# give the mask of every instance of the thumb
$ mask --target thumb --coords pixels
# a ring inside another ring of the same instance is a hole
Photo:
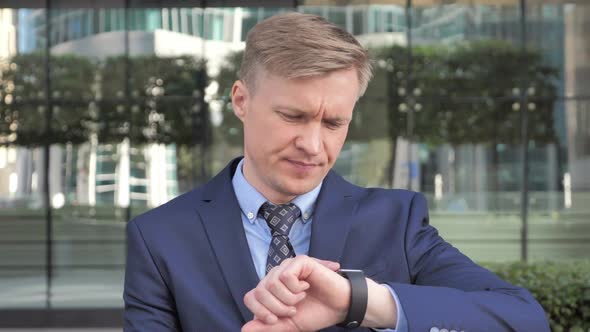
[[[317,259],[319,258],[314,258],[314,260],[324,266],[333,271],[336,271],[340,269],[340,264],[337,262],[327,260]]]
[[[284,323],[278,322],[277,324],[271,325],[266,324],[259,320],[255,319],[248,322],[242,327],[241,332],[274,332],[287,331],[287,328]]]
[[[261,322],[255,319],[253,320],[248,322],[242,327],[241,332],[253,332],[262,331]]]

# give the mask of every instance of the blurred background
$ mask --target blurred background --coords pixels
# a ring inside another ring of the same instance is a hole
[[[478,262],[491,264],[514,261],[578,263],[589,257],[590,245],[590,5],[589,1],[547,0],[299,0],[287,1],[107,0],[4,0],[0,2],[0,326],[121,326],[126,221],[205,182],[242,151],[242,130],[230,107],[229,92],[239,67],[247,33],[258,21],[289,10],[321,15],[355,35],[372,52],[376,75],[357,105],[347,141],[334,169],[357,185],[409,189],[423,192],[428,197],[431,221],[447,240]]]

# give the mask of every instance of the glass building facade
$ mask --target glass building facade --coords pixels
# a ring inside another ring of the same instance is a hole
[[[515,1],[207,1],[174,1],[167,7],[152,1],[108,1],[101,7],[89,1],[29,1],[0,4],[0,326],[17,326],[16,320],[25,315],[31,324],[60,320],[58,314],[75,312],[79,324],[117,326],[121,315],[126,221],[205,182],[242,151],[242,127],[232,113],[229,92],[240,63],[247,33],[258,21],[283,12],[296,11],[321,15],[355,35],[371,53],[374,60],[374,78],[358,103],[346,143],[334,169],[357,185],[409,189],[423,192],[429,200],[431,221],[445,238],[478,262],[522,260],[573,260],[586,258],[590,245],[590,6],[586,1],[527,0]]]

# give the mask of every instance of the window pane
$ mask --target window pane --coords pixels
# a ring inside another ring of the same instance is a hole
[[[44,151],[42,147],[46,137],[46,91],[45,86],[46,74],[42,52],[45,48],[46,36],[45,10],[13,9],[0,8],[0,39],[2,43],[0,50],[0,131],[0,254],[0,285],[0,309],[13,308],[43,308],[46,304],[46,262],[47,248],[45,244],[47,235],[45,217],[43,183],[47,176],[44,165]]]
[[[120,8],[75,9],[55,10],[52,15],[53,22],[65,30],[59,33],[67,38],[52,45],[50,58],[52,121],[50,160],[50,199],[53,209],[52,268],[52,307],[122,307],[120,294],[124,264],[124,240],[125,210],[120,198],[129,186],[120,181],[126,165],[120,161],[120,146],[127,132],[128,121],[114,121],[128,116],[124,111],[125,69],[122,65],[115,70],[110,66],[125,53],[125,11]],[[83,38],[77,31],[79,17],[103,18],[104,28]],[[107,273],[113,275],[113,279],[98,277]],[[67,25],[58,25],[65,21]]]

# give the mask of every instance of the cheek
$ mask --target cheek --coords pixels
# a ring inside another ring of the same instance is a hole
[[[331,160],[333,162],[337,157],[345,141],[346,137],[346,131],[341,132],[343,133],[336,133],[332,135],[329,136],[326,140],[326,144],[325,149],[328,156]]]
[[[265,135],[264,136],[264,141],[268,146],[274,150],[283,150],[289,147],[295,141],[296,137],[300,134],[297,127],[293,126],[278,125],[273,128],[273,130]]]
[[[249,121],[252,126],[251,131],[252,136],[255,137],[258,145],[257,148],[268,150],[275,150],[279,145],[283,145],[287,142],[294,131],[292,126],[287,126],[271,112],[263,112],[262,111],[251,114]]]
[[[269,123],[267,119],[256,114],[250,114],[250,116],[248,119],[248,137],[250,141],[253,148],[257,149],[268,149],[270,144],[272,141],[267,138],[273,135],[274,130],[269,128],[272,128],[272,124]]]
[[[274,163],[283,156],[290,153],[288,151],[293,143],[294,137],[294,131],[287,128],[274,127],[273,129],[269,129],[269,127],[258,127],[251,134],[250,147],[251,151],[254,155],[258,156],[259,160],[266,160],[266,163]]]

